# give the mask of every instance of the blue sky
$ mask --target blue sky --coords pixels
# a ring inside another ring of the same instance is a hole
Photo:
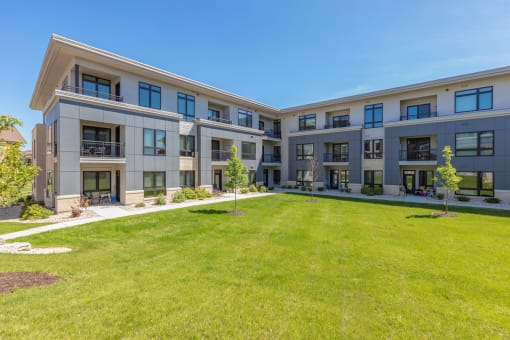
[[[0,54],[0,114],[12,114],[24,122],[22,133],[29,141],[31,128],[43,119],[40,112],[30,110],[28,106],[51,33],[59,34],[277,107],[285,107],[497,67],[510,65],[510,0],[387,1],[280,1],[274,0],[242,1],[112,1],[19,1],[3,6],[0,16],[0,31],[2,46]]]

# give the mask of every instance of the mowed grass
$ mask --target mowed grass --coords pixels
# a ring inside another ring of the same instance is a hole
[[[316,203],[305,202],[308,196],[281,194],[272,196],[239,201],[239,206],[247,215],[239,217],[225,214],[234,203],[222,203],[111,220],[38,235],[25,239],[37,246],[67,246],[75,249],[71,253],[47,256],[0,255],[0,271],[31,271],[46,272],[60,276],[61,280],[56,285],[17,290],[14,294],[0,295],[0,337],[75,338],[219,337],[224,338],[360,338],[396,337],[401,338],[509,338],[510,332],[510,213],[497,211],[457,210],[458,218],[430,218],[434,208],[323,198]]]
[[[34,228],[50,224],[51,223],[31,223],[9,222],[0,222],[0,235],[1,235],[18,231],[23,230]]]

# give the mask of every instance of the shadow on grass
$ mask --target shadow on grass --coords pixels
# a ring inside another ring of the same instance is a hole
[[[434,219],[440,217],[440,216],[429,214],[424,214],[418,215],[420,214],[416,214],[412,215],[406,216],[406,219],[415,218],[425,218]]]
[[[188,212],[199,214],[214,215],[225,214],[230,213],[226,210],[212,209],[200,209],[198,210],[191,210]]]
[[[315,196],[318,197],[342,201],[347,201],[385,205],[390,206],[397,206],[428,209],[436,209],[440,211],[444,210],[444,205],[440,203],[432,203],[428,202],[418,203],[411,202],[393,201],[382,199],[369,199],[349,197],[344,197],[332,196],[316,194]],[[449,205],[449,211],[453,212],[502,217],[510,217],[510,210],[479,207],[469,207],[455,206]],[[309,194],[303,193],[295,193],[287,192],[288,195],[305,196],[309,196]]]

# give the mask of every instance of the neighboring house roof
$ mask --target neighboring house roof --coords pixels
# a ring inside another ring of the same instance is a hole
[[[14,143],[19,142],[26,143],[26,141],[16,127],[12,127],[5,130],[1,131],[0,132],[0,140],[6,141],[8,143]]]

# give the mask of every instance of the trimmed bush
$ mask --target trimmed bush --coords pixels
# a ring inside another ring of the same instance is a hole
[[[306,191],[306,189],[307,191],[306,186],[301,186],[301,191]]]
[[[384,193],[383,188],[382,188],[377,187],[373,189],[374,196],[375,195],[383,195]]]
[[[45,208],[41,205],[37,203],[33,202],[29,203],[28,201],[22,209],[20,216],[21,219],[26,220],[42,219],[47,218],[53,215],[53,211],[50,210]]]
[[[444,198],[444,193],[438,193],[436,196],[437,199],[439,200],[443,200]]]
[[[324,187],[318,187],[317,190],[321,192],[324,191]]]
[[[267,191],[266,187],[262,185],[263,186],[259,186],[258,191],[262,193],[267,192]]]
[[[271,191],[272,190],[274,190],[274,188],[275,187],[271,186],[267,189]]]
[[[494,197],[488,197],[484,199],[484,202],[489,203],[496,204],[501,202],[502,201],[498,198]]]
[[[247,194],[250,190],[247,188],[241,188],[240,191],[241,194]]]
[[[203,188],[198,188],[194,190],[196,191],[195,192],[196,196],[199,200],[201,200],[212,197],[212,194],[208,192],[208,191]]]
[[[188,187],[184,187],[182,191],[186,198],[187,199],[197,199],[197,195],[194,190]]]
[[[156,197],[155,202],[155,204],[158,205],[165,205],[166,203],[166,198],[164,194],[162,193],[161,193]]]
[[[186,201],[186,196],[183,192],[179,191],[180,192],[176,192],[173,198],[172,202],[175,203],[181,203]]]
[[[457,196],[455,198],[459,201],[464,202],[468,202],[470,201],[470,197],[462,195]]]
[[[299,186],[295,185],[291,188],[296,189],[298,189],[298,187]]]
[[[145,203],[144,202],[140,202],[136,204],[135,205],[136,208],[140,208],[145,207]]]

